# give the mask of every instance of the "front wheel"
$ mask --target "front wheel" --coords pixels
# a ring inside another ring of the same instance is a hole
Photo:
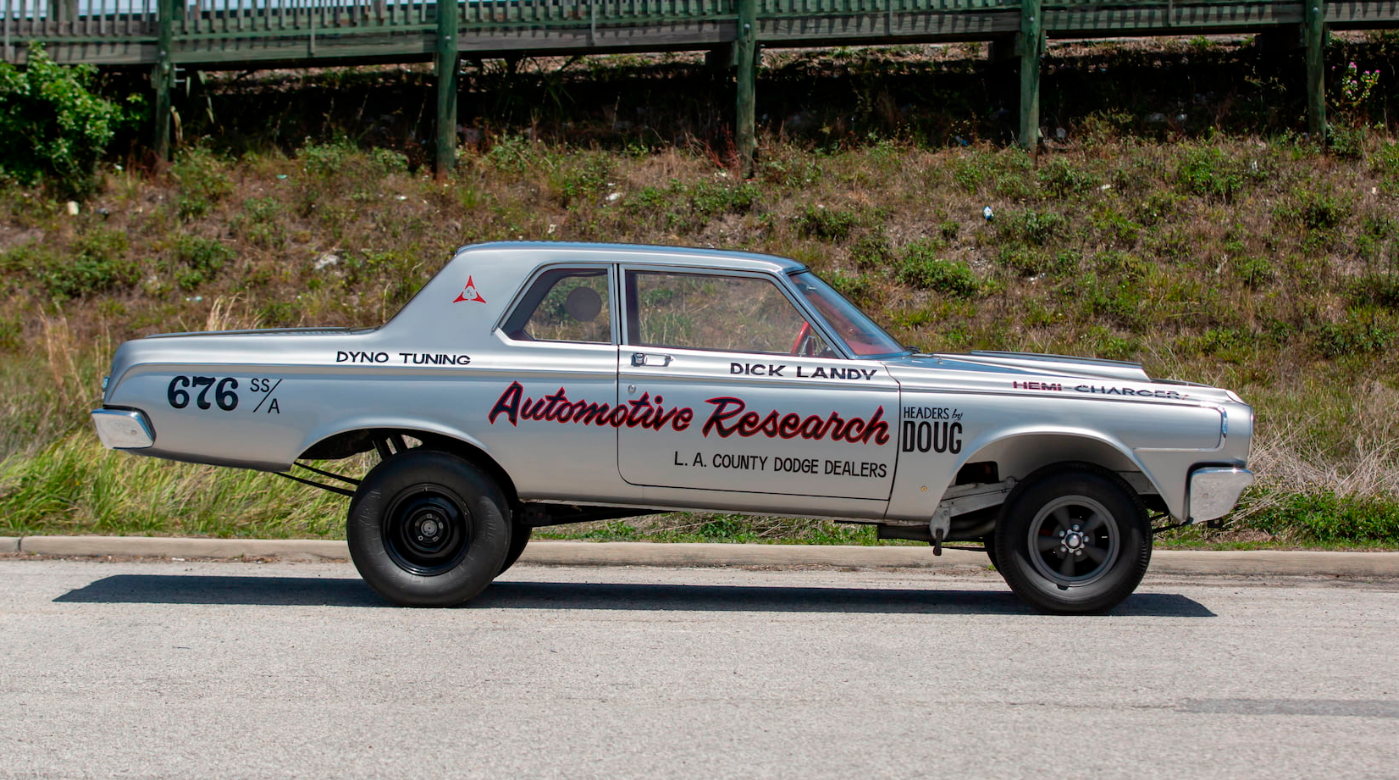
[[[465,602],[480,593],[501,571],[511,544],[511,525],[508,503],[494,480],[466,460],[446,452],[414,449],[389,458],[374,468],[363,480],[350,504],[346,537],[354,564],[369,586],[390,602],[403,606],[449,606]]]
[[[1086,464],[1067,464],[1047,468],[1028,479],[1004,507],[994,536],[996,565],[1013,591],[1035,609],[1049,614],[1093,614],[1107,611],[1128,597],[1140,583],[1150,562],[1152,535],[1146,512],[1139,498],[1112,473]]]

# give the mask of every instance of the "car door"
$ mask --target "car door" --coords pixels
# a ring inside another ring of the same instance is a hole
[[[612,426],[596,424],[597,409],[610,410],[616,398],[617,326],[613,315],[615,290],[611,263],[572,263],[542,267],[528,281],[496,331],[505,348],[495,356],[485,423],[492,454],[513,478],[522,499],[617,500],[639,492],[619,480],[615,467],[616,432]]]
[[[618,405],[635,410],[618,432],[618,466],[623,479],[634,485],[803,496],[805,500],[786,504],[794,511],[816,511],[824,497],[888,500],[897,459],[898,386],[878,361],[845,359],[834,351],[821,324],[808,317],[773,275],[623,266],[622,273],[625,317],[619,363]]]

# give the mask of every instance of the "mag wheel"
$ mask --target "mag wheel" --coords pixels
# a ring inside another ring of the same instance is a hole
[[[1151,532],[1146,513],[1138,497],[1125,488],[1114,474],[1086,464],[1067,464],[1046,469],[1026,481],[1005,506],[994,537],[996,565],[1013,591],[1037,610],[1053,614],[1093,614],[1111,609],[1132,593],[1140,582],[1150,561]]]
[[[501,570],[511,546],[511,526],[507,501],[493,480],[466,460],[442,451],[413,449],[382,462],[366,476],[351,502],[346,532],[351,556],[361,575],[374,590],[389,601],[402,606],[449,606],[467,601],[484,589]]]

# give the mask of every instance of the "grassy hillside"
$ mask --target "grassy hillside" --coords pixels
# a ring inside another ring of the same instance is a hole
[[[341,533],[341,501],[269,476],[154,461],[102,452],[85,421],[113,348],[123,339],[165,331],[303,325],[374,325],[396,312],[460,244],[499,239],[605,240],[740,248],[794,257],[819,270],[905,342],[930,350],[1007,349],[1141,360],[1152,375],[1230,386],[1259,410],[1255,463],[1260,479],[1217,542],[1336,546],[1399,546],[1399,147],[1381,123],[1342,125],[1348,147],[1329,155],[1296,134],[1148,132],[1100,111],[1081,117],[1037,159],[972,137],[935,143],[922,131],[850,134],[828,143],[770,128],[756,178],[739,182],[723,147],[694,136],[687,143],[626,141],[634,126],[581,141],[517,124],[471,136],[458,171],[441,181],[415,168],[415,147],[334,140],[335,122],[319,141],[188,144],[167,170],[105,164],[98,193],[75,214],[40,190],[0,184],[0,281],[10,305],[0,312],[0,533],[172,533],[261,536],[333,536]],[[598,538],[872,541],[871,535],[810,521],[672,515],[574,530]]]

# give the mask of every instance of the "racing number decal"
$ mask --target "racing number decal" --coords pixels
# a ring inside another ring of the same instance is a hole
[[[167,401],[174,409],[184,409],[192,402],[201,410],[211,409],[215,404],[223,411],[233,411],[239,407],[239,397],[236,391],[240,387],[238,379],[230,377],[189,376],[177,375],[170,382],[167,388]],[[273,396],[283,379],[258,378],[249,379],[249,388],[253,393],[261,395],[251,413],[280,414],[279,399]]]
[[[216,403],[222,411],[232,411],[237,408],[239,398],[235,391],[239,387],[238,380],[230,377],[221,379],[205,376],[190,376],[177,375],[171,381],[167,389],[167,400],[173,408],[182,409],[188,406],[191,400],[191,395],[197,390],[194,402],[199,409],[208,410]],[[213,403],[209,399],[211,388],[213,392]]]

